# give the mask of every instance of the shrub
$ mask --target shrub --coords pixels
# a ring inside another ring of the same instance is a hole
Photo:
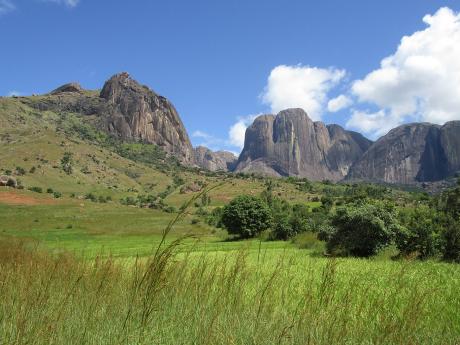
[[[222,218],[223,208],[221,207],[215,207],[208,216],[206,220],[207,224],[211,226],[216,226],[214,227],[220,228],[223,226],[222,222]]]
[[[38,193],[42,193],[43,191],[41,187],[31,187],[27,189],[30,190],[30,191]]]
[[[88,193],[85,195],[85,199],[87,200],[91,200],[89,201],[95,202],[97,201],[97,197],[92,193]]]
[[[442,251],[444,261],[455,262],[460,263],[460,222],[451,217],[447,217],[444,221],[443,227],[443,231],[441,235],[442,245]]]
[[[34,167],[33,165],[32,167],[29,171],[29,173],[33,174],[34,172],[35,174],[36,169],[35,165]]]
[[[391,243],[399,231],[404,231],[398,222],[395,211],[393,206],[380,202],[376,202],[372,204],[368,203],[339,208],[336,213],[331,219],[331,228],[327,234],[323,229],[321,238],[327,240],[327,248],[330,253],[341,255],[349,255],[361,257],[368,257],[374,255],[381,249]]]
[[[53,194],[53,192],[54,192],[52,188],[47,188],[47,191],[45,191],[49,194]]]
[[[222,212],[222,223],[226,228],[230,234],[238,235],[242,238],[250,238],[254,237],[263,231],[270,228],[272,219],[270,210],[266,204],[260,198],[246,195],[241,195],[232,200],[229,204],[225,206]]]
[[[426,206],[420,205],[416,209],[406,210],[401,214],[402,223],[404,226],[404,231],[400,231],[396,237],[396,245],[401,254],[406,255],[414,254],[421,259],[425,259],[436,255],[440,252],[441,237],[440,237],[442,229],[441,225],[439,221],[439,216],[437,212],[431,209]]]
[[[54,191],[53,194],[54,198],[58,198],[62,197],[62,193],[58,192],[59,191]]]
[[[22,176],[26,174],[26,172],[24,168],[18,166],[17,168],[16,166],[16,173],[18,176]]]
[[[72,153],[68,152],[65,152],[61,160],[61,167],[64,172],[69,175],[72,174],[73,170],[73,157]]]

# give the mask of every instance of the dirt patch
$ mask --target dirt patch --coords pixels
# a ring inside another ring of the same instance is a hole
[[[3,203],[13,205],[47,205],[54,204],[57,202],[54,200],[41,198],[37,198],[32,196],[22,194],[12,191],[7,191],[3,192],[0,192],[0,203]]]

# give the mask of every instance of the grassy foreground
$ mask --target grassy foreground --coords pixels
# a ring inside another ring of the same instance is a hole
[[[242,249],[228,252],[195,252],[192,247],[184,251],[179,242],[173,242],[148,259],[117,260],[109,259],[79,260],[64,254],[54,256],[11,240],[0,247],[0,344],[456,344],[460,342],[460,267],[454,264],[314,258],[308,250],[274,248],[259,251]]]

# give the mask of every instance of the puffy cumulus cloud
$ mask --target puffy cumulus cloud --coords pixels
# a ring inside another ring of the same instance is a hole
[[[353,114],[349,122],[353,126],[367,132],[377,131],[382,132],[381,128],[388,127],[386,123],[394,123],[398,124],[407,121],[425,121],[442,124],[449,120],[460,119],[460,14],[454,12],[448,8],[441,8],[433,15],[427,15],[422,19],[427,26],[424,30],[416,32],[412,35],[403,37],[395,53],[381,61],[380,68],[371,72],[364,79],[353,82],[352,91],[359,101],[375,104],[385,111],[373,114],[357,113]]]
[[[242,117],[238,118],[238,121],[230,127],[228,136],[230,137],[228,141],[229,145],[243,149],[244,145],[245,135],[246,130],[249,125],[251,125],[254,120],[258,115],[248,115],[250,116]]]
[[[224,139],[215,136],[204,131],[199,130],[192,132],[192,137],[200,141],[198,145],[207,147],[213,150],[220,150],[224,149],[235,154],[237,156],[240,154],[235,151],[236,147],[239,151],[243,150],[245,137],[246,128],[251,125],[255,118],[261,114],[256,115],[250,115],[242,117],[238,117],[236,122],[232,125],[230,127],[228,131],[228,137]]]
[[[335,98],[330,100],[328,103],[327,108],[329,112],[336,112],[349,107],[353,102],[350,98],[344,95],[339,95],[339,96]]]
[[[12,11],[16,8],[14,4],[9,0],[0,0],[0,16],[7,13]]]
[[[270,105],[272,113],[277,113],[282,110],[289,108],[294,108],[298,107],[303,108],[315,121],[320,119],[327,101],[327,93],[342,80],[346,74],[345,71],[333,68],[324,69],[320,68],[300,65],[294,66],[281,65],[274,68],[271,72],[268,78],[268,82],[262,95],[262,99],[264,103]]]
[[[347,122],[346,125],[347,128],[356,129],[364,132],[365,133],[371,133],[374,139],[380,136],[385,135],[388,131],[397,126],[401,124],[400,118],[391,115],[382,110],[375,112],[362,111],[358,110],[353,110],[351,116]]]

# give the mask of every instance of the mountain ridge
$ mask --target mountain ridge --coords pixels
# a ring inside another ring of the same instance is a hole
[[[314,180],[381,182],[395,184],[409,184],[441,181],[460,172],[460,121],[450,121],[443,125],[430,124],[425,122],[404,124],[395,128],[374,142],[357,132],[347,130],[338,125],[312,121],[304,110],[296,108],[284,110],[275,115],[267,114],[257,117],[246,130],[244,147],[238,158],[226,151],[213,151],[204,147],[193,147],[179,114],[172,103],[165,97],[158,95],[150,88],[137,82],[126,71],[114,75],[105,82],[101,90],[85,90],[76,82],[65,84],[47,94],[37,97],[17,97],[25,104],[40,112],[51,111],[58,113],[75,113],[93,126],[122,141],[154,144],[186,166],[203,168],[212,171],[232,171],[238,173],[253,173],[272,176],[291,176],[304,177]]]

